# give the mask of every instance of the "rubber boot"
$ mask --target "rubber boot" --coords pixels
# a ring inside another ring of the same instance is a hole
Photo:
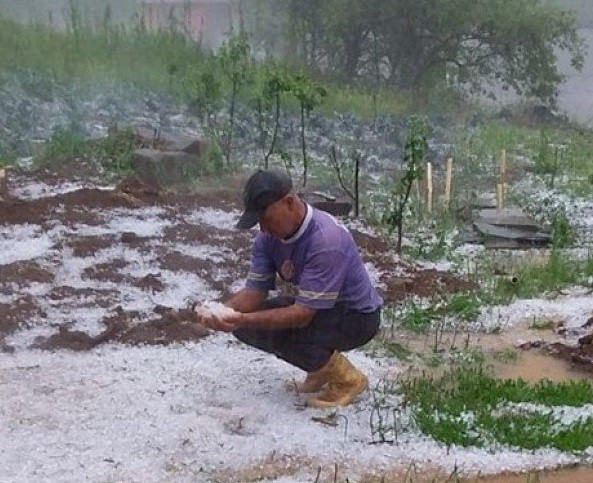
[[[323,369],[327,370],[329,374],[328,386],[323,393],[316,397],[311,398],[307,403],[308,406],[316,408],[330,408],[338,406],[345,406],[351,404],[368,386],[368,379],[364,374],[353,366],[347,358],[337,351],[333,353],[329,362]]]
[[[297,393],[314,393],[319,391],[329,382],[330,374],[328,370],[328,363],[319,370],[307,373],[307,375],[304,381],[299,383],[293,380],[286,382],[286,390]]]

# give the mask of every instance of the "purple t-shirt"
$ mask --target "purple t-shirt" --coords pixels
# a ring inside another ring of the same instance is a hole
[[[276,273],[284,280],[291,283],[298,288],[297,304],[316,309],[331,309],[337,301],[345,303],[348,308],[367,313],[375,310],[381,306],[383,302],[373,286],[361,258],[351,233],[331,215],[307,205],[307,213],[305,219],[296,234],[289,239],[278,240],[261,231],[257,234],[252,250],[250,269],[245,286],[251,290],[266,291],[275,289]]]

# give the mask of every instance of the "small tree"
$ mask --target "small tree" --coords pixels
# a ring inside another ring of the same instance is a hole
[[[412,188],[414,182],[423,176],[423,162],[425,159],[428,148],[428,128],[425,120],[418,116],[414,116],[410,119],[409,128],[409,132],[405,143],[403,164],[404,166],[404,173],[402,177],[395,182],[389,196],[388,206],[383,214],[383,221],[388,227],[389,236],[397,229],[396,253],[401,253],[402,249],[403,225],[404,212],[409,201]]]
[[[306,186],[307,180],[308,164],[306,148],[305,129],[305,118],[312,112],[314,108],[321,104],[328,93],[325,88],[311,79],[306,73],[302,72],[294,75],[291,90],[293,94],[299,102],[300,111],[301,133],[301,143],[303,159],[303,187]]]
[[[359,191],[360,165],[362,157],[362,153],[356,149],[352,151],[351,159],[353,163],[348,167],[344,161],[338,161],[335,146],[331,146],[329,155],[330,163],[336,172],[340,186],[354,202],[355,214],[355,218],[358,218],[360,211],[360,195]]]
[[[206,126],[211,130],[214,126],[216,113],[220,107],[222,100],[222,88],[220,79],[212,65],[207,63],[203,69],[197,70],[193,70],[182,80],[181,89],[183,95],[190,108],[194,109],[200,120],[201,125],[204,126],[204,119],[206,119]]]
[[[270,106],[274,105],[274,125],[271,143],[269,149],[264,156],[264,163],[265,169],[268,169],[269,162],[269,158],[276,148],[276,145],[280,123],[281,101],[282,95],[290,91],[293,80],[289,73],[279,67],[273,67],[266,70],[264,80],[264,84],[262,92],[262,98],[265,106]]]
[[[223,72],[230,81],[231,85],[231,97],[229,109],[229,126],[227,136],[225,156],[229,165],[231,161],[231,154],[233,138],[235,109],[237,96],[240,90],[249,81],[250,68],[249,61],[250,47],[244,34],[239,34],[228,39],[222,46],[218,54],[218,58]]]

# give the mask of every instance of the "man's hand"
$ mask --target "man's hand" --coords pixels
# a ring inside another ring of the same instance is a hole
[[[198,315],[197,321],[208,328],[216,331],[231,332],[241,327],[241,321],[243,314],[239,313],[234,314],[222,316],[216,316],[212,314],[203,316]]]

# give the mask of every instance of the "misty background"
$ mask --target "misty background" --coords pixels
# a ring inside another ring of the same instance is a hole
[[[69,0],[0,0],[0,13],[7,17],[26,23],[39,23],[63,29],[69,21],[71,5],[75,5],[79,12],[85,27],[99,27],[105,20],[106,11],[110,17],[110,22],[127,26],[134,24],[143,13],[143,5],[152,4],[163,5],[183,2],[164,2],[160,0],[77,0],[73,3]],[[570,53],[562,50],[558,54],[558,64],[561,73],[566,76],[566,81],[560,85],[558,100],[558,109],[566,113],[570,118],[587,125],[593,123],[593,52],[590,47],[593,43],[593,3],[587,0],[547,0],[552,4],[576,11],[579,27],[578,32],[588,46],[583,69],[579,72],[570,66]],[[273,30],[273,14],[268,12],[264,19],[260,14],[263,2],[244,0],[216,0],[197,3],[231,5],[233,10],[230,19],[228,12],[223,9],[219,18],[215,20],[216,15],[210,15],[206,24],[201,26],[203,36],[200,40],[205,48],[216,50],[233,30],[241,27],[252,33],[259,33],[263,29]],[[501,106],[517,100],[517,95],[495,88],[497,104]]]

